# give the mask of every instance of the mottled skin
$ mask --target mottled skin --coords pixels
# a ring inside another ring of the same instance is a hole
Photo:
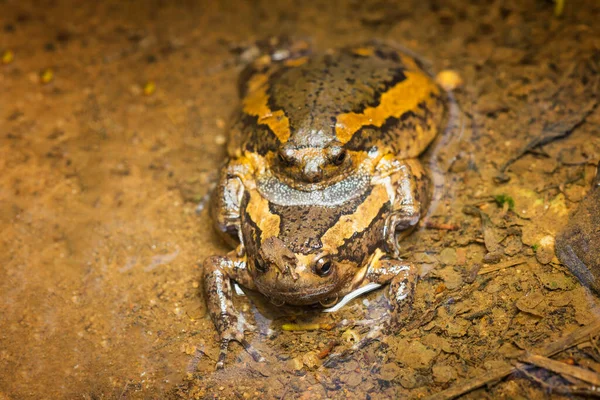
[[[312,57],[291,58],[282,62],[255,65],[242,87],[242,107],[232,127],[228,161],[212,200],[211,209],[217,227],[237,248],[226,256],[211,257],[204,262],[204,290],[209,312],[221,337],[221,352],[217,366],[222,368],[229,341],[238,340],[256,360],[261,359],[258,353],[244,338],[244,331],[251,328],[233,307],[231,281],[260,292],[277,304],[333,304],[344,295],[369,282],[390,283],[391,326],[400,327],[409,313],[415,279],[411,264],[399,259],[398,234],[405,235],[417,224],[426,203],[427,181],[417,157],[427,147],[439,129],[444,112],[440,90],[412,59],[387,47],[360,47]]]

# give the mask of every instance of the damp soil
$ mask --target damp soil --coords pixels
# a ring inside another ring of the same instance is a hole
[[[514,365],[525,352],[556,341],[600,319],[600,302],[570,274],[554,254],[554,238],[591,187],[600,155],[600,109],[598,105],[600,58],[600,4],[595,1],[567,1],[561,16],[555,16],[555,3],[541,0],[509,1],[279,1],[134,1],[0,0],[0,399],[55,398],[244,398],[309,399],[423,398]],[[237,101],[236,78],[252,49],[260,40],[287,35],[309,41],[319,50],[375,39],[394,42],[422,56],[433,71],[454,70],[464,82],[454,93],[456,111],[447,130],[424,157],[436,181],[431,209],[417,231],[402,243],[403,256],[421,269],[413,316],[404,329],[384,337],[329,368],[322,365],[328,353],[341,351],[366,334],[362,328],[285,331],[285,323],[330,325],[345,319],[358,319],[377,314],[383,306],[382,290],[357,299],[335,314],[275,308],[255,294],[235,297],[235,303],[259,329],[248,337],[268,361],[256,364],[240,346],[232,345],[224,371],[213,371],[219,343],[200,292],[202,259],[230,250],[212,230],[208,212],[196,212],[197,203],[208,193],[224,159],[225,126]],[[582,380],[526,364],[506,378],[487,381],[464,398],[558,398],[584,393]],[[565,349],[553,357],[564,364],[600,373],[600,354],[594,337]]]

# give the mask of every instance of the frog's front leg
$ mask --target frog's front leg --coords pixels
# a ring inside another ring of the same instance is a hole
[[[238,341],[256,361],[264,361],[264,359],[254,347],[245,339],[244,334],[245,330],[254,330],[253,326],[247,323],[243,315],[235,309],[232,300],[232,279],[250,289],[255,289],[252,279],[247,269],[246,257],[238,257],[235,250],[227,256],[214,256],[206,259],[203,266],[204,284],[204,293],[209,313],[220,337],[220,352],[216,367],[222,369],[230,341]]]
[[[373,184],[385,186],[393,209],[386,219],[384,230],[384,237],[387,251],[398,257],[400,253],[398,242],[410,233],[420,219],[427,203],[427,190],[429,181],[420,162],[416,159],[400,160],[387,156],[380,161],[377,167],[377,171],[373,180]]]
[[[233,246],[240,242],[242,246],[238,249],[243,250],[243,242],[241,232],[241,205],[247,185],[254,186],[253,180],[248,178],[251,174],[253,167],[249,159],[243,157],[228,161],[221,173],[216,187],[212,195],[210,207],[210,211],[217,231],[221,233],[225,240]],[[242,252],[237,255],[241,256]]]
[[[363,285],[369,283],[388,284],[388,302],[390,311],[385,313],[381,318],[358,321],[342,321],[341,326],[363,325],[371,327],[367,334],[350,348],[340,353],[333,353],[324,365],[329,366],[335,365],[338,361],[347,359],[355,352],[372,342],[380,339],[384,331],[398,331],[407,323],[412,313],[412,306],[416,281],[415,269],[412,264],[405,261],[387,256],[382,250],[377,249],[369,262]]]
[[[379,258],[376,253],[365,278],[367,281],[382,284],[389,283],[388,292],[388,302],[390,309],[390,313],[387,324],[390,329],[395,331],[403,327],[410,318],[412,313],[412,308],[417,275],[416,270],[412,263],[384,255]]]

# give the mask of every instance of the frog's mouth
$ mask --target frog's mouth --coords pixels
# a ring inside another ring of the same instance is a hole
[[[338,299],[336,293],[338,293],[342,286],[341,282],[333,282],[326,284],[321,284],[317,287],[313,288],[292,288],[288,290],[275,290],[271,287],[262,289],[260,284],[256,282],[258,290],[277,304],[283,303],[291,305],[310,305],[320,303],[330,303],[334,299]]]

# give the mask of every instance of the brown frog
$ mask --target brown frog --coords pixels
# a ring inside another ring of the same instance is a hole
[[[257,361],[261,356],[244,338],[244,331],[250,327],[232,305],[231,279],[249,289],[257,290],[275,302],[297,305],[333,303],[348,293],[369,282],[390,283],[391,322],[401,325],[409,313],[415,278],[411,264],[399,258],[398,237],[406,234],[417,224],[426,203],[427,180],[417,159],[439,130],[445,111],[442,92],[414,59],[387,46],[365,46],[312,56],[304,55],[280,61],[253,65],[242,85],[242,106],[235,119],[228,148],[229,158],[212,199],[211,208],[218,230],[240,244],[226,256],[211,257],[204,262],[204,291],[210,314],[221,337],[221,351],[217,366],[222,367],[230,340],[239,341]]]

